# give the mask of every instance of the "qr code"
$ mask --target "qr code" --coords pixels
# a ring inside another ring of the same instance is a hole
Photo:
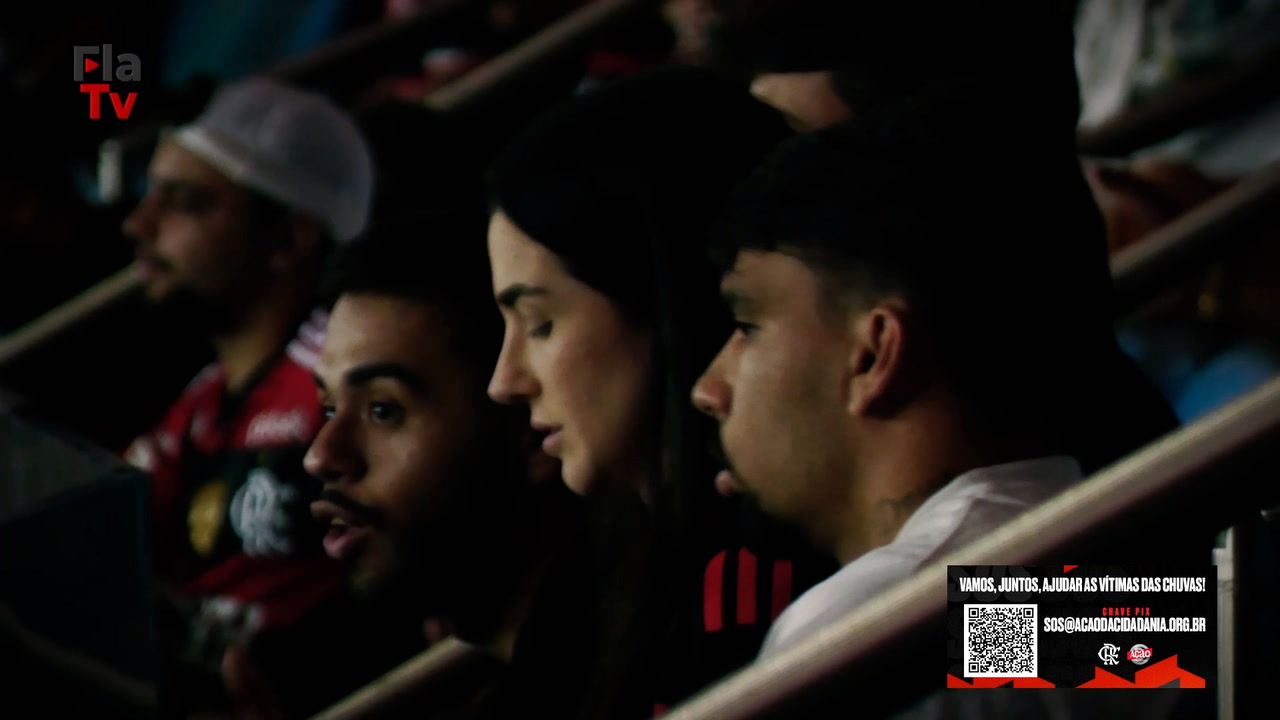
[[[963,663],[967,677],[1038,677],[1038,606],[1033,604],[965,604],[964,608],[963,649]]]

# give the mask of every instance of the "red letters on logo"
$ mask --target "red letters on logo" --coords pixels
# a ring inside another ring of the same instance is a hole
[[[89,118],[98,120],[101,116],[101,104],[100,97],[104,92],[108,95],[117,118],[126,119],[130,116],[137,93],[131,91],[123,101],[117,93],[110,91],[110,85],[103,83],[81,83],[80,92],[90,94],[90,107]],[[86,60],[86,64],[91,61]]]

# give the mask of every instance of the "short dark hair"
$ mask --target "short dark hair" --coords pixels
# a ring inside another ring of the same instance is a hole
[[[1055,434],[1089,473],[1100,469],[1174,428],[1177,420],[1155,386],[1119,348],[1113,330],[1112,285],[1104,225],[1069,139],[990,123],[981,98],[960,92],[922,95],[911,105],[788,142],[731,196],[712,243],[722,267],[746,249],[788,252],[814,269],[838,300],[895,291],[904,295],[930,331],[941,369],[979,421],[999,423],[994,429],[1034,426]]]
[[[886,116],[792,139],[733,193],[714,232],[713,257],[727,269],[742,250],[780,251],[797,257],[818,273],[833,300],[865,300],[891,293],[903,295],[929,332],[940,366],[961,387],[973,387],[986,403],[1005,390],[1008,400],[1038,396],[1053,368],[1064,369],[1071,352],[1113,346],[1110,275],[1102,221],[1071,147],[1064,143],[995,137],[978,127],[982,120],[962,110],[951,114],[932,108],[906,116]]]
[[[491,209],[503,211],[521,230],[556,254],[575,277],[609,297],[629,320],[643,328],[665,321],[660,309],[660,285],[705,260],[700,250],[707,227],[730,188],[790,133],[779,114],[755,99],[738,83],[696,68],[672,67],[616,81],[561,104],[542,114],[510,140],[491,166],[487,178]],[[660,253],[670,256],[667,263],[658,263]]]
[[[323,301],[330,306],[345,294],[365,294],[389,296],[438,307],[446,314],[452,345],[464,365],[486,380],[496,361],[502,340],[502,321],[491,294],[488,260],[484,249],[485,219],[481,213],[434,212],[394,217],[379,224],[353,242],[339,248],[332,259],[322,289]]]
[[[674,66],[609,83],[547,111],[510,140],[491,167],[488,178],[491,206],[505,213],[517,227],[556,255],[570,274],[609,298],[630,324],[654,334],[654,380],[649,411],[650,473],[655,507],[668,502],[688,507],[655,513],[665,519],[689,517],[695,497],[702,493],[716,499],[703,479],[716,427],[688,401],[690,389],[732,328],[717,295],[716,270],[706,257],[706,232],[730,190],[790,132],[779,113],[753,98],[743,85],[702,69]]]

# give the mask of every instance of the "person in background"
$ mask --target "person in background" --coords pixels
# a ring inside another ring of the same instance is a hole
[[[198,327],[214,348],[216,360],[195,377],[156,427],[130,444],[126,458],[151,473],[152,545],[157,576],[175,605],[166,625],[173,675],[168,701],[180,708],[226,705],[221,668],[227,646],[246,644],[291,711],[314,711],[406,654],[397,634],[358,627],[342,566],[324,555],[309,505],[321,488],[302,468],[302,457],[323,420],[310,373],[322,341],[325,315],[316,311],[318,282],[330,248],[359,236],[366,226],[374,191],[374,168],[367,142],[350,117],[321,96],[269,80],[251,79],[222,88],[195,121],[164,133],[149,166],[147,194],[124,222],[124,232],[135,241],[138,269],[146,298],[175,322]],[[376,646],[386,637],[394,638],[384,650]]]
[[[910,0],[888,3],[833,0],[715,0],[707,37],[710,61],[745,78],[755,96],[779,109],[797,131],[817,130],[901,102],[937,84],[972,83],[999,90],[985,95],[986,105],[973,110],[986,113],[991,122],[1015,127],[1032,122],[1038,130],[1059,133],[1074,132],[1079,103],[1072,54],[1070,3],[1053,0],[1028,4],[1014,0],[981,0],[963,3]]]

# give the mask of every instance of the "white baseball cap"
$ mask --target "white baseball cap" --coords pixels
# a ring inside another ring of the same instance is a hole
[[[251,78],[227,86],[216,92],[201,116],[170,134],[170,139],[224,173],[232,181],[251,188],[294,209],[319,218],[337,243],[349,242],[365,230],[373,200],[374,180],[373,158],[367,142],[351,117],[323,96],[263,78]]]

